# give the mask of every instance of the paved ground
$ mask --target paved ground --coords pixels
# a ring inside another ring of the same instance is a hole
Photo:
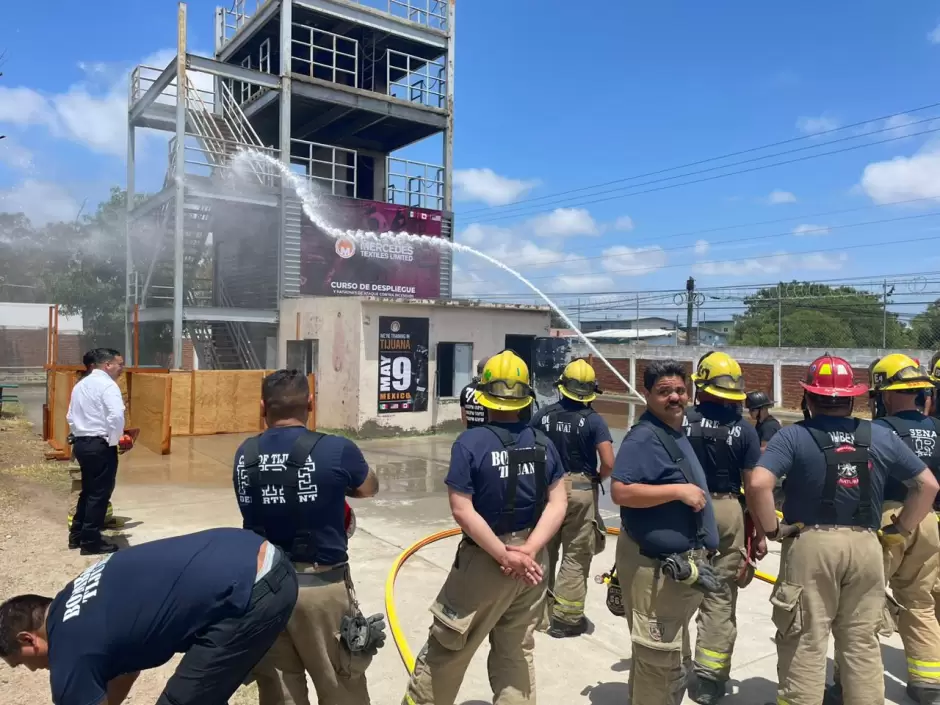
[[[362,444],[367,458],[380,475],[382,490],[377,499],[355,502],[360,527],[351,544],[352,564],[360,598],[367,613],[383,611],[385,578],[394,559],[407,546],[422,537],[452,526],[443,483],[452,437],[371,441]],[[131,544],[214,526],[239,524],[231,483],[230,459],[241,437],[217,436],[173,440],[174,453],[162,458],[138,447],[122,461],[119,484],[114,497],[115,513],[130,517],[127,536]],[[625,702],[630,650],[625,621],[611,616],[604,605],[604,588],[590,584],[587,611],[594,624],[591,635],[560,641],[537,634],[536,664],[539,693],[552,702],[618,705]],[[733,694],[725,700],[730,705],[772,702],[775,698],[776,663],[769,603],[770,586],[755,581],[742,595],[739,606],[739,636],[734,663]],[[426,609],[438,591],[452,562],[457,539],[450,539],[428,547],[405,565],[397,581],[396,602],[404,633],[414,653],[421,648],[431,619]],[[375,705],[398,705],[407,677],[391,641],[375,661],[369,673]],[[904,702],[904,660],[897,637],[884,644],[888,701]],[[483,647],[471,665],[458,702],[468,705],[490,702]],[[594,571],[597,575],[613,565],[615,540],[610,541],[606,552],[595,560]],[[775,575],[778,557],[773,554],[764,561],[763,569]]]
[[[402,550],[420,538],[452,526],[443,483],[452,436],[374,441],[361,444],[368,460],[379,473],[382,489],[377,499],[354,502],[360,526],[351,543],[352,567],[363,609],[370,613],[384,611],[384,589],[389,567]],[[118,485],[114,498],[115,513],[128,518],[124,539],[132,544],[216,526],[237,526],[240,522],[231,484],[231,460],[241,436],[213,436],[190,439],[174,438],[172,455],[160,457],[139,446],[122,459]],[[589,635],[558,642],[539,633],[536,648],[536,672],[541,702],[601,705],[625,704],[631,651],[625,621],[611,616],[604,605],[604,588],[589,584],[588,613],[595,626]],[[9,570],[0,572],[3,594],[34,590],[49,592],[59,588],[90,561],[65,550],[64,489],[54,502],[38,491],[0,511],[0,554]],[[729,705],[773,702],[776,664],[767,585],[756,582],[742,593],[739,605],[739,637],[734,660],[733,691],[726,701]],[[452,562],[457,540],[451,539],[427,547],[407,563],[398,578],[395,599],[404,634],[414,653],[420,649],[431,621],[427,607],[439,589]],[[369,670],[374,705],[398,705],[407,677],[394,645],[389,641]],[[0,692],[14,705],[47,701],[47,680],[41,675],[0,670]],[[491,699],[485,666],[487,649],[483,646],[471,664],[457,703],[464,705],[482,705]],[[907,702],[904,693],[904,659],[896,636],[884,646],[887,701],[896,703]],[[144,677],[129,699],[130,704],[152,702],[167,674],[165,668]],[[612,538],[605,553],[594,561],[595,575],[613,565],[615,543]],[[42,389],[24,394],[29,418],[38,419]],[[764,561],[764,570],[776,574],[777,556],[773,554]],[[235,699],[239,705],[255,702],[250,690]],[[605,494],[606,513],[616,522],[616,513]],[[53,465],[42,472],[55,474],[59,466]],[[623,427],[621,420],[614,417],[611,425]],[[623,432],[615,432],[618,445]]]

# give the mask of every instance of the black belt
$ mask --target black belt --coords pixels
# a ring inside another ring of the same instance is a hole
[[[343,564],[327,571],[323,571],[318,573],[302,572],[297,572],[298,585],[302,587],[315,587],[344,582],[346,578],[347,564]]]
[[[278,551],[275,558],[275,562],[270,571],[261,578],[254,586],[251,595],[251,603],[253,604],[265,596],[272,593],[277,593],[281,588],[282,584],[292,571],[292,566],[287,560],[282,552]],[[272,544],[268,550],[276,550]]]

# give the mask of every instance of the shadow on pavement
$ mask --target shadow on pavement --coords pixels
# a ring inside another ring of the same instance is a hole
[[[741,681],[730,679],[728,693],[721,703],[748,705],[753,705],[757,703],[769,703],[776,702],[776,696],[777,684],[762,677],[754,677]]]
[[[627,682],[608,682],[586,687],[580,694],[588,696],[591,705],[622,705],[629,701],[629,688]]]
[[[886,674],[890,674],[895,678],[885,678],[885,699],[897,702],[913,702],[906,695],[906,685],[908,677],[906,656],[903,650],[883,643],[882,649],[883,665]]]

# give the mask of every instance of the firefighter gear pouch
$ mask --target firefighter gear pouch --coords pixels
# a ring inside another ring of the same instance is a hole
[[[901,613],[904,608],[893,598],[893,596],[886,592],[885,595],[885,601],[883,609],[883,617],[881,627],[879,630],[880,635],[887,638],[892,636],[898,629],[899,621]]]
[[[770,601],[773,607],[772,620],[779,634],[783,636],[791,636],[801,633],[803,629],[801,598],[803,586],[793,584],[778,580],[770,596]]]
[[[476,610],[456,610],[439,597],[430,607],[430,611],[435,618],[431,630],[431,635],[446,649],[450,651],[460,651],[466,644],[469,629],[476,614]]]
[[[675,619],[666,620],[660,619],[655,615],[647,615],[633,609],[633,625],[631,634],[633,643],[658,651],[681,651],[683,641],[683,626],[681,620]]]
[[[606,604],[609,610],[614,616],[625,617],[625,611],[623,603],[622,591],[617,574],[616,564],[609,572],[599,576],[596,576],[595,581],[600,584],[607,584]]]

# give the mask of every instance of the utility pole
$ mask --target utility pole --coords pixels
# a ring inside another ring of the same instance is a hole
[[[782,347],[782,288],[778,285],[777,289],[778,307],[778,348]]]
[[[687,326],[686,345],[692,345],[692,333],[693,319],[694,301],[695,285],[694,278],[689,277],[686,284],[687,312]]]
[[[883,285],[883,332],[882,349],[886,349],[886,338],[887,316],[887,284],[885,279]]]

